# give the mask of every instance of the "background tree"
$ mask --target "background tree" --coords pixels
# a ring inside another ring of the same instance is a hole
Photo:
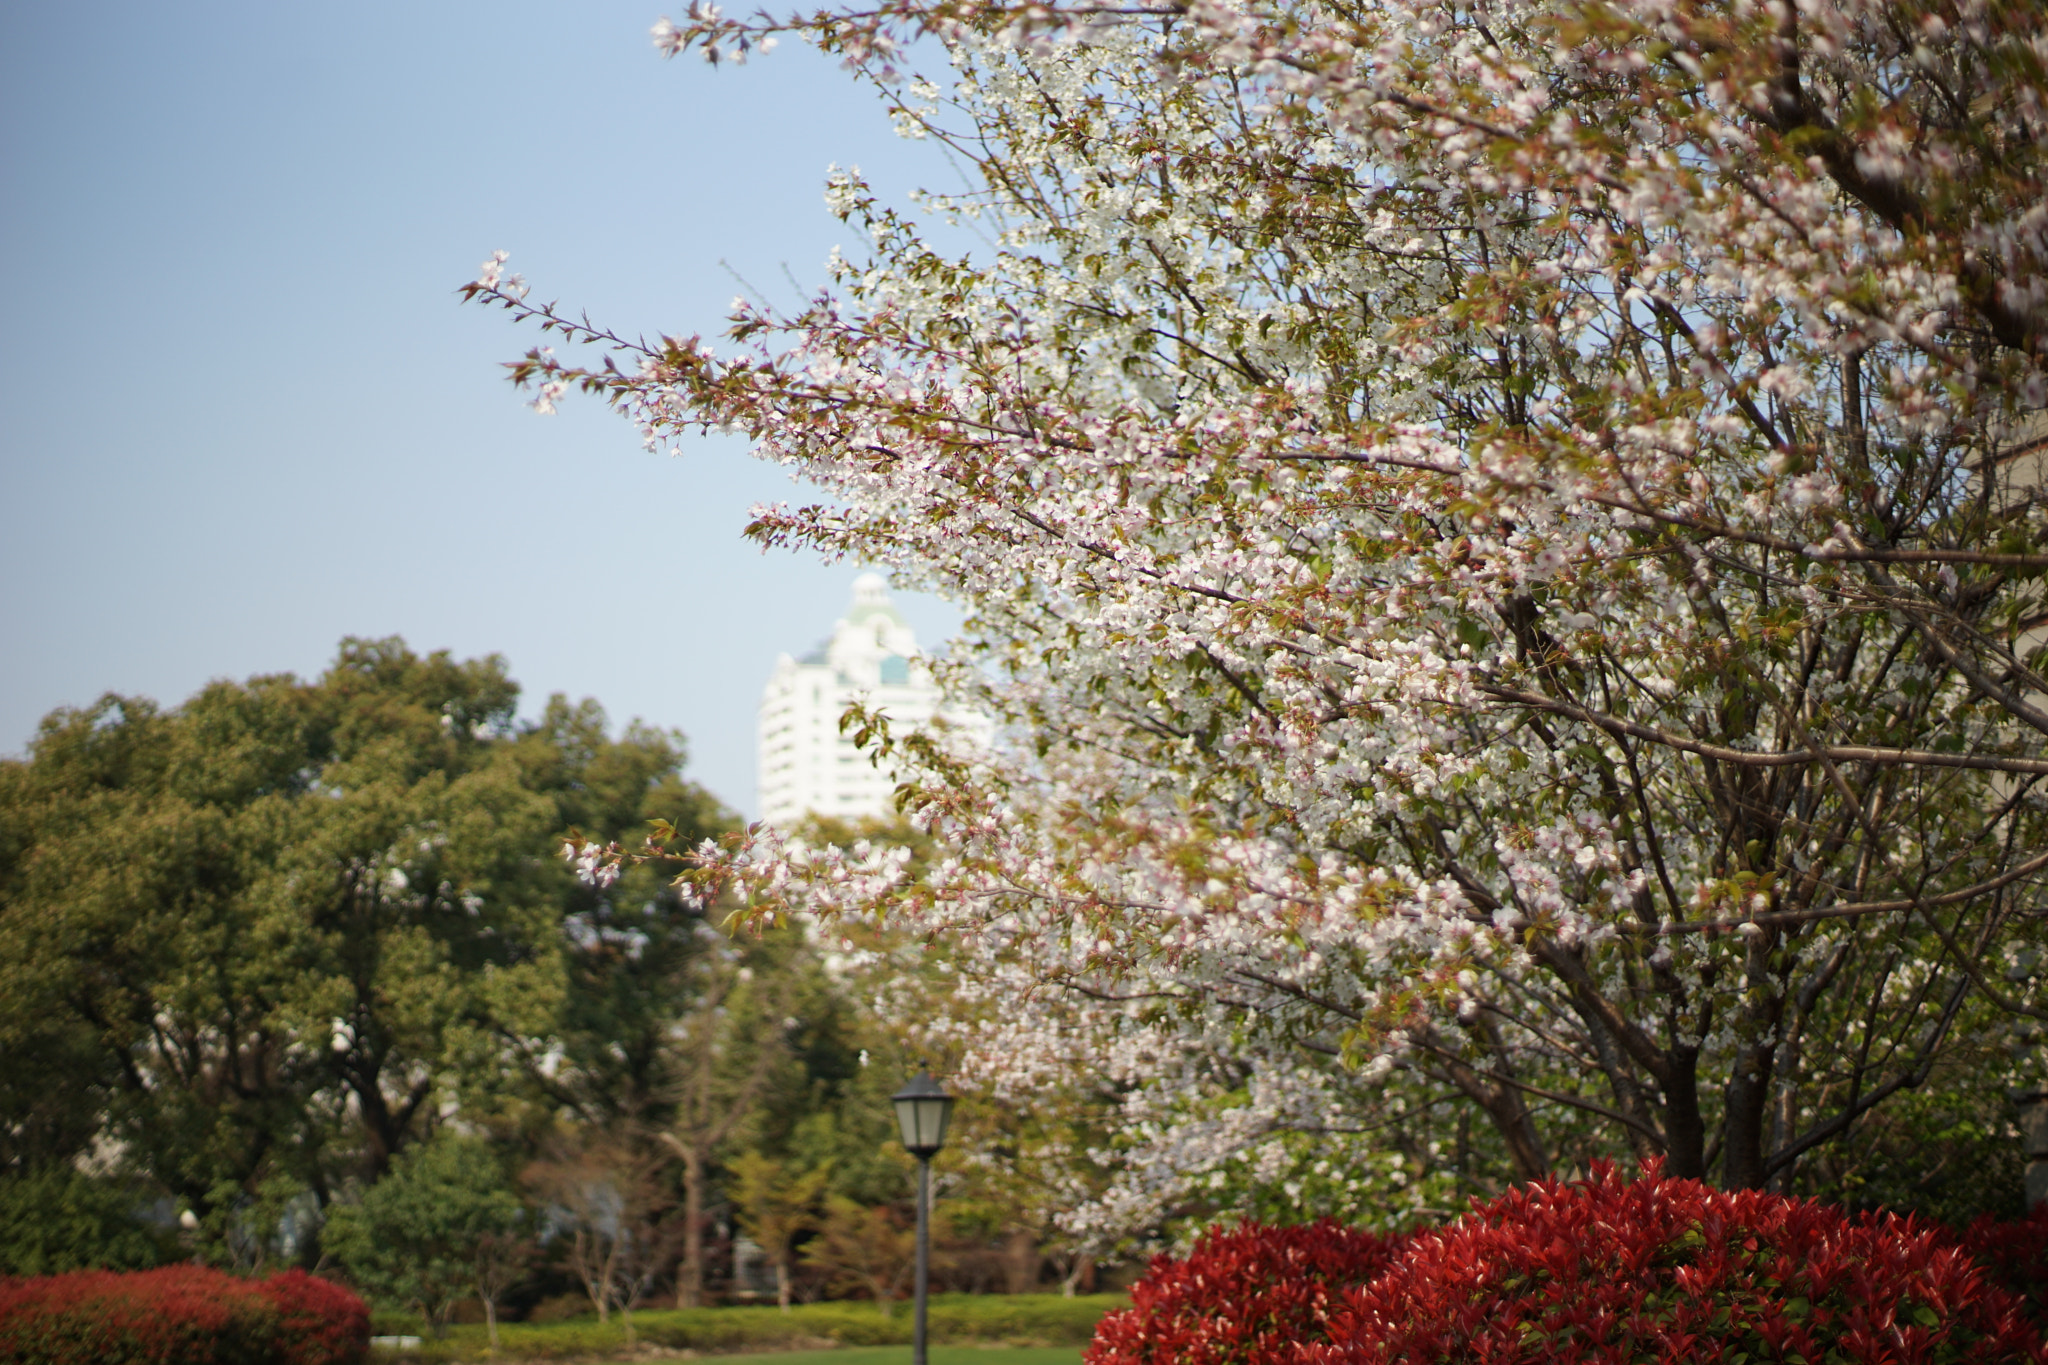
[[[615,1310],[621,1315],[629,1343],[633,1338],[632,1312],[670,1263],[678,1240],[672,1188],[662,1177],[661,1163],[642,1145],[587,1131],[561,1144],[555,1154],[529,1166],[523,1179],[544,1205],[545,1238],[562,1240],[568,1265],[604,1323]]]
[[[365,1158],[373,1174],[408,1140],[423,1105],[449,1080],[459,1058],[487,1047],[493,1021],[512,1020],[534,1030],[546,1019],[527,1002],[548,1002],[560,991],[557,934],[562,889],[534,856],[560,826],[557,803],[526,780],[511,740],[516,692],[498,659],[456,666],[440,655],[421,661],[395,642],[348,646],[322,688],[338,709],[339,752],[322,773],[322,800],[295,803],[305,822],[292,832],[278,880],[307,922],[302,946],[312,961],[297,983],[300,1030],[333,1020],[327,1066],[361,1118]]]
[[[583,1046],[592,1000],[615,988],[617,973],[592,967],[615,901],[582,886],[552,853],[572,827],[613,837],[659,813],[684,830],[724,819],[713,801],[680,779],[679,740],[639,726],[611,739],[596,705],[551,701],[537,724],[521,727],[503,661],[416,655],[398,641],[349,641],[327,674],[311,683],[283,676],[212,685],[173,711],[118,697],[47,718],[26,760],[0,763],[0,1032],[16,1063],[1,1084],[0,1159],[12,1173],[66,1167],[96,1149],[119,1153],[120,1177],[137,1177],[195,1213],[212,1254],[237,1258],[275,1240],[274,1229],[253,1228],[304,1192],[324,1204],[378,1173],[454,1104],[476,1117],[515,1113],[523,1099],[509,1057],[538,1057],[552,1037]],[[641,1105],[630,1068],[600,1086],[617,1113]]]
[[[677,1307],[697,1307],[703,1300],[705,1233],[708,1221],[707,1197],[716,1160],[728,1143],[753,1127],[771,1080],[785,1070],[789,1057],[787,1018],[794,999],[794,985],[783,972],[760,976],[749,961],[760,956],[709,931],[688,1011],[671,1014],[666,1047],[669,1098],[673,1106],[659,1138],[680,1161],[683,1196],[682,1259],[677,1272]]]
[[[494,1275],[480,1274],[508,1263],[484,1253],[524,1234],[525,1211],[507,1183],[496,1152],[485,1142],[443,1134],[404,1153],[387,1175],[365,1191],[359,1203],[335,1205],[329,1212],[325,1234],[326,1249],[347,1269],[352,1279],[377,1299],[416,1306],[436,1339],[444,1337],[448,1318],[459,1301],[473,1294],[485,1295],[488,1309],[505,1287]]]
[[[877,1303],[886,1317],[894,1299],[904,1291],[915,1266],[915,1233],[892,1208],[865,1206],[842,1194],[828,1194],[815,1237],[800,1248],[802,1263],[823,1273],[828,1291],[863,1293]]]
[[[488,1233],[477,1242],[473,1257],[474,1289],[485,1316],[489,1350],[494,1353],[499,1349],[498,1320],[505,1297],[531,1275],[537,1252],[533,1228],[518,1228]]]
[[[23,1276],[53,1275],[88,1267],[139,1271],[177,1258],[175,1239],[164,1229],[148,1225],[140,1215],[149,1193],[134,1180],[95,1177],[66,1166],[39,1166],[28,1171],[0,1176],[0,1274]]]
[[[696,995],[703,957],[718,938],[700,907],[649,868],[605,889],[581,885],[566,906],[562,952],[565,979],[559,1009],[546,1030],[530,1033],[504,1027],[499,1040],[521,1058],[525,1080],[548,1107],[605,1128],[657,1125],[668,1108],[670,1034],[679,1003]],[[657,819],[680,841],[694,843],[732,828],[736,820],[702,789],[680,778],[683,753],[678,737],[630,725],[619,743],[608,738],[605,713],[591,700],[573,707],[559,697],[550,700],[536,725],[520,737],[514,755],[532,786],[555,794],[561,829],[643,837]]]
[[[790,1309],[792,1265],[796,1255],[796,1238],[816,1226],[818,1203],[827,1183],[827,1172],[820,1170],[794,1171],[785,1163],[754,1150],[740,1154],[729,1163],[733,1177],[732,1200],[741,1229],[760,1247],[776,1274],[778,1304],[785,1313]]]
[[[74,1158],[107,1126],[181,1202],[209,1216],[221,1192],[250,1188],[272,1167],[304,1172],[316,1165],[328,1130],[318,1093],[327,1077],[324,1026],[316,1048],[294,1048],[289,1013],[304,922],[276,902],[267,870],[281,857],[289,808],[319,769],[311,755],[323,726],[312,690],[285,678],[261,678],[245,686],[215,683],[174,714],[142,701],[107,698],[85,712],[61,711],[46,719],[26,764],[5,764],[9,860],[0,873],[0,915],[10,925],[0,955],[8,1043],[27,1069],[74,1065],[73,1079],[46,1092],[70,1101],[77,1119],[60,1133],[48,1120],[8,1129],[46,1142],[13,1155],[24,1166]]]

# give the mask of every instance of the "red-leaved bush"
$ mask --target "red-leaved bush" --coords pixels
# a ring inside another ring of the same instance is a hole
[[[1933,1224],[1890,1214],[1851,1216],[1836,1208],[1759,1192],[1719,1192],[1695,1181],[1664,1179],[1653,1162],[1634,1181],[1605,1166],[1585,1181],[1540,1183],[1512,1191],[1443,1228],[1383,1239],[1329,1225],[1211,1231],[1185,1261],[1159,1257],[1133,1292],[1133,1308],[1105,1319],[1086,1357],[1089,1365],[1450,1365],[1582,1365],[1645,1361],[1786,1362],[1790,1365],[2048,1365],[2048,1351],[2023,1302],[2048,1284],[2048,1213],[2022,1224],[1978,1223],[1960,1239]]]
[[[1132,1292],[1132,1306],[1101,1320],[1085,1356],[1086,1365],[1243,1365],[1284,1359],[1293,1345],[1324,1339],[1330,1313],[1341,1307],[1343,1291],[1386,1270],[1406,1237],[1379,1237],[1326,1220],[1304,1226],[1276,1227],[1248,1224],[1232,1230],[1210,1229],[1185,1259],[1158,1256]]]
[[[1963,1245],[1999,1285],[2018,1296],[2037,1327],[2048,1327],[2048,1204],[2037,1205],[2028,1217],[2014,1222],[1999,1222],[1986,1215],[1974,1220],[1959,1237]]]
[[[345,1289],[297,1270],[260,1280],[244,1279],[204,1267],[181,1265],[134,1273],[82,1271],[56,1276],[0,1280],[0,1361],[39,1365],[357,1365],[367,1354],[370,1315],[361,1299]]]
[[[365,1357],[370,1333],[370,1313],[363,1299],[346,1287],[296,1269],[257,1281],[258,1289],[272,1302],[279,1316],[281,1365],[351,1365]]]
[[[1475,1360],[1521,1365],[1640,1360],[1849,1362],[1853,1365],[1917,1365],[1968,1360],[1982,1365],[2048,1360],[2016,1297],[2004,1290],[1942,1228],[1889,1213],[1852,1217],[1830,1206],[1754,1191],[1722,1192],[1690,1180],[1663,1179],[1652,1164],[1633,1182],[1609,1167],[1580,1182],[1543,1182],[1512,1191],[1445,1228],[1416,1237],[1398,1266],[1348,1293],[1324,1344],[1302,1348],[1299,1365]]]

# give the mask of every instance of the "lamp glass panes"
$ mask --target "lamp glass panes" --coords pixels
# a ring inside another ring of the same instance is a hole
[[[929,1156],[943,1145],[954,1099],[927,1073],[920,1073],[892,1098],[905,1148],[916,1155]]]

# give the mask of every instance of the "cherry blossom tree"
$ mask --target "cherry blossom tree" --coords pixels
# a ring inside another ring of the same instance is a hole
[[[2048,399],[2048,27],[2028,0],[1148,0],[1122,5],[891,0],[879,7],[733,20],[706,6],[655,31],[665,50],[739,59],[790,33],[844,57],[916,136],[943,141],[974,184],[918,208],[990,244],[950,255],[850,172],[832,179],[830,202],[867,240],[798,311],[739,303],[726,341],[629,339],[534,301],[496,258],[467,290],[575,344],[577,359],[538,348],[512,367],[543,409],[574,388],[604,396],[660,447],[691,428],[737,430],[824,496],[757,510],[755,537],[874,563],[969,610],[946,681],[1003,722],[994,749],[848,718],[914,772],[900,803],[950,853],[911,874],[883,848],[842,855],[756,834],[689,854],[688,879],[748,896],[759,914],[881,912],[959,945],[970,1075],[1005,1095],[1092,1074],[1121,1097],[1121,1183],[1076,1216],[1110,1229],[1157,1220],[1240,1168],[1284,1191],[1324,1161],[1395,1155],[1352,1194],[1386,1200],[1466,1158],[1521,1179],[1607,1151],[1664,1155],[1668,1171],[1737,1187],[1795,1186],[1808,1159],[1928,1090],[2021,1079],[1987,1067],[2007,1022],[2044,1013],[2031,973],[2048,843],[2041,408]],[[593,876],[636,852],[586,848]]]

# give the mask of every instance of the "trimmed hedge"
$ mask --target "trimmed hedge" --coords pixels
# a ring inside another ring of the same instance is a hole
[[[1960,1237],[1930,1223],[1890,1214],[1849,1215],[1829,1206],[1758,1192],[1722,1192],[1695,1181],[1664,1179],[1653,1162],[1633,1181],[1604,1166],[1588,1179],[1520,1187],[1442,1228],[1384,1240],[1326,1225],[1210,1232],[1186,1260],[1159,1259],[1133,1292],[1133,1309],[1106,1319],[1086,1357],[1088,1365],[1430,1365],[1435,1362],[1541,1365],[1668,1360],[1806,1365],[2048,1365],[2048,1348],[2030,1314],[2048,1280],[2048,1211],[2022,1224],[1978,1223]]]
[[[261,1280],[240,1278],[205,1267],[182,1265],[138,1272],[80,1271],[55,1276],[0,1280],[0,1361],[25,1365],[357,1365],[367,1354],[369,1314],[361,1299],[344,1288],[295,1270]]]
[[[643,1346],[717,1354],[908,1344],[912,1330],[910,1304],[898,1301],[886,1318],[871,1301],[830,1301],[796,1306],[786,1314],[771,1305],[670,1310],[645,1308],[631,1314],[636,1342]],[[1079,1346],[1086,1342],[1103,1314],[1126,1303],[1122,1295],[1061,1296],[1053,1294],[1005,1295],[934,1295],[930,1308],[931,1340],[936,1344]],[[615,1358],[625,1354],[626,1336],[616,1313],[609,1324],[599,1324],[593,1316],[546,1323],[501,1323],[499,1360],[559,1361]],[[486,1359],[487,1334],[480,1323],[451,1326],[447,1340],[424,1340],[420,1347],[390,1358],[416,1362],[479,1361]],[[393,1314],[387,1330],[418,1331],[417,1318],[405,1319]]]

